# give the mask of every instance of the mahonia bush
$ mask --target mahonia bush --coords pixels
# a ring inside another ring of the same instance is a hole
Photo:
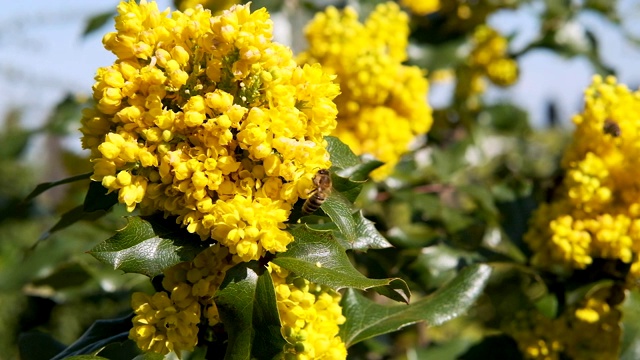
[[[341,11],[331,6],[323,12],[318,13],[305,29],[305,34],[309,44],[308,50],[300,55],[298,62],[314,64],[319,63],[329,72],[336,75],[342,92],[335,100],[338,108],[338,125],[333,133],[357,154],[369,154],[386,163],[371,174],[374,179],[381,180],[388,176],[416,136],[428,132],[432,123],[432,111],[427,102],[428,83],[421,69],[414,66],[402,65],[406,61],[409,30],[408,17],[394,2],[378,4],[364,23],[359,22],[357,12],[350,6]]]
[[[282,323],[282,331],[287,341],[284,351],[284,359],[345,359],[347,354],[346,346],[338,335],[340,325],[346,321],[340,305],[341,295],[328,287],[313,283],[288,271],[274,264],[269,264],[269,269],[275,286],[278,310]]]
[[[532,261],[534,265],[562,274],[569,273],[575,269],[585,269],[597,259],[620,261],[631,266],[627,281],[629,286],[636,287],[640,277],[640,220],[640,203],[636,183],[640,175],[637,170],[640,160],[637,115],[640,111],[640,93],[631,91],[625,86],[617,83],[614,77],[603,78],[597,75],[585,93],[584,111],[573,118],[576,128],[573,141],[566,151],[562,163],[565,174],[561,187],[557,189],[553,202],[541,205],[532,218],[529,230],[524,239],[534,252]]]
[[[130,336],[142,350],[165,354],[172,351],[178,353],[183,350],[192,350],[197,343],[199,330],[198,326],[203,315],[208,321],[208,326],[214,326],[220,322],[218,312],[213,297],[218,289],[228,269],[233,265],[229,260],[228,251],[218,243],[199,253],[193,261],[179,263],[165,270],[162,284],[165,291],[158,292],[151,296],[138,292],[133,294],[132,301],[132,307],[136,315],[133,319],[133,327],[130,331]]]
[[[95,106],[84,111],[82,120],[83,146],[90,149],[94,170],[92,180],[99,181],[131,211],[138,209],[144,214],[163,213],[203,239],[217,241],[193,259],[165,269],[161,290],[152,295],[136,292],[131,299],[134,315],[130,336],[142,350],[164,354],[195,349],[200,326],[216,326],[220,320],[214,297],[228,269],[240,262],[259,259],[267,253],[283,252],[294,237],[284,229],[293,205],[300,198],[307,198],[313,187],[312,179],[318,170],[331,167],[324,137],[336,128],[337,107],[333,101],[340,89],[318,65],[297,66],[289,49],[272,41],[272,23],[265,9],[250,12],[249,5],[234,7],[215,17],[201,6],[171,13],[159,11],[155,3],[129,1],[119,4],[115,32],[107,34],[103,40],[105,47],[117,56],[114,65],[98,69],[94,91]],[[304,359],[318,358],[341,359],[346,358],[346,348],[338,336],[338,326],[345,321],[339,305],[340,295],[330,289],[296,277],[291,284],[285,270],[276,268],[273,277],[278,290],[278,305],[283,327],[294,345],[283,350],[283,356]]]
[[[510,86],[516,82],[519,74],[517,62],[508,56],[508,40],[495,30],[486,25],[480,25],[473,32],[471,39],[471,49],[467,62],[456,70],[457,81],[455,92],[456,98],[471,110],[478,110],[480,105],[478,96],[486,91],[485,77],[489,79],[493,84],[500,86]]]
[[[618,349],[621,330],[619,323],[621,316],[621,312],[616,306],[610,305],[611,288],[602,288],[590,294],[580,302],[569,307],[555,319],[550,318],[535,310],[523,311],[517,314],[514,319],[504,324],[504,330],[515,339],[525,359],[539,360],[579,359],[592,360],[600,359],[611,360],[618,359]]]
[[[200,6],[180,12],[159,11],[155,3],[119,3],[115,31],[103,38],[104,46],[118,57],[114,64],[98,69],[93,92],[95,107],[84,111],[82,121],[83,147],[90,149],[94,170],[92,180],[99,181],[110,192],[117,192],[119,201],[131,211],[137,208],[144,214],[160,211],[166,216],[176,216],[178,222],[203,239],[212,238],[228,248],[236,261],[256,260],[265,254],[284,251],[293,238],[284,228],[294,203],[300,198],[307,198],[313,187],[312,179],[318,170],[331,167],[324,137],[335,129],[337,109],[333,101],[340,89],[319,65],[297,66],[289,49],[272,41],[272,23],[265,8],[251,13],[248,5],[234,7],[215,18]]]

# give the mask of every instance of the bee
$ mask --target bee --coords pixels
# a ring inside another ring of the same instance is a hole
[[[302,207],[302,212],[306,214],[310,214],[316,211],[325,201],[331,192],[332,184],[331,178],[329,170],[325,169],[320,169],[316,174],[313,179],[313,183],[316,187],[310,193],[310,197],[306,200]]]
[[[606,119],[603,126],[603,132],[612,136],[613,137],[618,137],[621,135],[621,131],[620,127],[616,121],[610,119]]]

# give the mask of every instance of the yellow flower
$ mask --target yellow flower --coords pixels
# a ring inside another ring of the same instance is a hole
[[[401,0],[401,4],[409,9],[413,13],[417,15],[425,15],[437,11],[440,7],[440,0]]]
[[[611,288],[603,288],[589,295],[579,303],[571,305],[555,319],[545,317],[536,310],[522,311],[503,326],[504,331],[515,339],[525,359],[547,360],[554,359],[583,359],[587,360],[606,359],[617,359],[621,332],[621,328],[619,324],[621,313],[618,309],[608,304],[607,300],[611,294]]]
[[[402,154],[406,152],[415,137],[428,131],[432,125],[431,109],[427,103],[428,83],[421,69],[401,64],[407,59],[407,49],[409,31],[407,15],[393,2],[379,4],[365,22],[361,24],[354,9],[347,7],[342,12],[332,7],[316,15],[304,30],[310,47],[298,60],[304,63],[319,63],[338,77],[342,92],[336,99],[339,112],[336,136],[349,145],[356,154],[371,154],[387,164],[372,173],[374,179],[381,180],[390,174]]]
[[[558,190],[558,197],[549,205],[543,205],[536,211],[525,239],[534,252],[533,260],[536,265],[557,270],[567,271],[587,267],[594,258],[617,260],[630,264],[640,255],[640,203],[639,199],[640,159],[640,126],[636,120],[640,110],[640,91],[632,92],[627,87],[617,84],[614,77],[604,79],[596,75],[592,84],[585,92],[585,104],[583,112],[574,117],[576,128],[573,141],[566,151],[562,163],[565,173],[563,184]],[[639,277],[638,266],[633,263],[628,279],[629,286],[637,286]],[[582,312],[585,318],[589,316],[589,310]]]
[[[140,349],[163,354],[170,352],[178,353],[183,350],[192,350],[197,343],[198,324],[200,320],[200,305],[194,300],[178,305],[166,292],[158,292],[151,296],[139,292],[132,295],[132,307],[135,313],[133,320],[133,327],[130,331],[130,338],[134,340]]]
[[[481,25],[476,28],[472,36],[472,41],[473,49],[470,54],[469,65],[475,71],[487,76],[494,84],[501,86],[507,86],[512,84],[518,79],[518,70],[517,63],[512,59],[508,58],[507,50],[508,42],[506,38],[501,35],[495,30],[486,25]]]
[[[181,350],[192,350],[197,343],[201,315],[206,318],[209,326],[215,325],[221,321],[213,298],[221,283],[227,271],[234,263],[230,261],[227,249],[217,244],[204,250],[191,261],[179,263],[165,270],[162,285],[166,291],[157,292],[151,296],[141,293],[134,293],[132,299],[132,307],[136,315],[133,319],[133,327],[130,332],[130,336],[141,350],[163,354],[174,351],[179,355]]]
[[[143,213],[163,212],[203,239],[212,238],[227,246],[236,259],[247,261],[257,259],[266,253],[284,251],[293,238],[283,230],[293,205],[300,197],[307,197],[312,185],[310,180],[318,170],[331,167],[324,137],[336,128],[337,109],[333,100],[339,93],[339,88],[319,65],[296,66],[290,49],[272,41],[272,23],[265,8],[251,13],[248,5],[237,5],[217,16],[199,6],[171,13],[159,11],[155,2],[130,2],[119,3],[115,31],[103,38],[104,46],[118,57],[115,64],[97,70],[94,92],[95,107],[84,111],[82,120],[83,146],[91,150],[91,160],[94,164],[93,180],[98,181],[110,192],[117,192],[119,201],[130,211],[138,209]]]
[[[346,319],[342,314],[342,310],[339,304],[341,298],[340,294],[327,287],[316,284],[294,275],[274,264],[270,263],[268,267],[272,277],[276,291],[278,309],[282,324],[282,332],[287,342],[283,350],[285,359],[323,359],[330,360],[346,359],[347,354],[345,345],[338,335],[340,325],[344,323]]]

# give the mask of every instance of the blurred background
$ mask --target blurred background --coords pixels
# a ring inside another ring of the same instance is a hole
[[[5,2],[0,17],[0,279],[0,358],[17,358],[17,336],[42,336],[30,330],[39,329],[54,335],[53,350],[73,341],[96,319],[116,316],[129,312],[129,292],[150,287],[145,277],[107,269],[84,252],[124,225],[123,212],[100,213],[91,218],[73,211],[82,203],[88,179],[54,188],[33,201],[22,201],[39,183],[55,181],[92,171],[80,146],[79,120],[81,110],[90,99],[94,75],[98,67],[110,65],[116,58],[102,47],[102,35],[112,30],[117,0],[82,1],[62,0],[47,2],[30,0]],[[549,179],[557,170],[562,148],[571,129],[571,115],[580,111],[582,93],[595,73],[616,75],[619,81],[635,89],[640,83],[640,21],[640,0],[600,1],[504,1],[487,16],[486,22],[509,40],[509,53],[518,61],[519,79],[508,88],[490,84],[482,95],[483,107],[493,107],[493,128],[500,128],[499,106],[509,106],[509,118],[514,118],[513,109],[518,109],[519,124],[540,132],[535,134],[515,129],[509,136],[521,136],[534,143],[527,151],[539,164],[521,173]],[[434,110],[451,108],[455,101],[456,79],[451,69],[469,54],[469,29],[455,34],[440,34],[417,20],[409,53],[411,62],[429,71],[430,89],[429,101]],[[274,19],[276,39],[290,45],[298,52],[304,49],[301,27],[316,10],[328,5],[344,6],[345,1],[254,1],[253,9],[267,3]],[[412,161],[418,162],[425,153],[418,151],[400,163],[398,181],[406,181],[401,172],[410,172]],[[346,1],[364,11],[380,1]],[[369,204],[371,217],[381,217],[387,210]],[[170,1],[158,1],[159,8],[174,7]],[[435,143],[442,140],[437,137],[438,122],[436,114]],[[510,180],[517,179],[518,171],[512,171]],[[514,148],[500,145],[503,152]],[[494,145],[487,153],[496,154]],[[393,177],[387,184],[393,188]]]

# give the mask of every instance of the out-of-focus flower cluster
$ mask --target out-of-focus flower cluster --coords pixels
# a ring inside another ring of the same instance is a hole
[[[204,8],[210,10],[214,13],[216,13],[229,8],[233,5],[237,4],[241,1],[237,0],[174,0],[174,5],[178,10],[183,11],[188,10],[186,9],[194,8],[200,5]]]
[[[324,69],[336,75],[341,87],[341,94],[335,99],[339,110],[338,125],[335,134],[357,154],[371,154],[387,164],[371,173],[373,178],[382,179],[390,173],[415,136],[427,132],[432,124],[431,109],[427,102],[428,83],[419,67],[401,65],[407,58],[406,50],[409,32],[408,17],[395,3],[389,2],[377,6],[364,23],[359,22],[357,13],[350,7],[340,11],[333,7],[316,15],[305,31],[310,48],[300,56],[300,63],[321,63]]]
[[[449,1],[440,1],[436,16],[422,17],[420,22],[430,28],[442,35],[447,36],[457,35],[468,33],[478,26],[487,22],[487,17],[499,9],[515,8],[519,2],[518,0],[477,0],[473,1],[463,0],[451,0]],[[413,3],[431,3],[434,1],[404,0]],[[411,9],[411,5],[406,5]],[[415,15],[420,15],[417,11]]]
[[[518,79],[518,65],[516,61],[508,57],[508,40],[493,29],[486,25],[480,25],[475,30],[472,36],[471,46],[472,47],[467,64],[460,67],[456,70],[457,82],[455,94],[457,100],[465,103],[470,110],[476,110],[479,106],[479,100],[478,96],[484,92],[486,87],[485,78],[487,78],[496,85],[501,86],[507,86],[512,84]]]
[[[405,7],[414,14],[419,15],[425,15],[436,11],[440,8],[441,4],[440,0],[401,0],[400,4]]]
[[[526,311],[517,314],[515,319],[505,324],[504,331],[515,339],[525,359],[538,360],[558,360],[562,359],[609,360],[618,359],[618,353],[621,331],[619,323],[621,316],[620,310],[608,302],[611,294],[609,287],[596,291],[578,304],[568,307],[559,317],[552,319],[543,315],[536,310]]]
[[[573,118],[576,128],[573,141],[565,152],[562,164],[565,174],[562,184],[555,192],[554,200],[549,204],[543,204],[536,212],[531,220],[529,232],[524,237],[534,253],[532,260],[534,265],[561,272],[587,268],[597,258],[618,261],[630,265],[629,284],[636,284],[640,276],[640,157],[640,124],[638,120],[640,113],[640,91],[629,91],[626,86],[616,83],[616,78],[610,77],[603,79],[596,75],[591,86],[586,90],[584,111]]]
[[[198,327],[202,317],[206,318],[209,326],[213,326],[220,322],[217,309],[212,297],[218,289],[227,271],[234,264],[229,261],[229,253],[227,249],[217,244],[203,251],[191,261],[180,263],[165,270],[162,284],[165,291],[158,292],[152,295],[141,293],[134,293],[132,299],[132,306],[136,315],[133,319],[133,327],[130,331],[130,336],[142,350],[165,354],[172,351],[178,353],[183,350],[192,350],[197,343],[198,337]]]
[[[293,240],[291,235],[283,230],[293,205],[300,197],[306,198],[313,187],[312,178],[319,169],[329,168],[330,162],[323,137],[335,129],[337,110],[332,98],[338,96],[339,88],[319,65],[297,66],[289,48],[272,42],[272,23],[265,8],[251,13],[248,6],[236,6],[216,17],[200,6],[180,12],[159,11],[155,3],[129,1],[119,4],[115,31],[103,38],[104,46],[118,57],[114,64],[98,69],[94,91],[95,107],[84,111],[82,120],[83,146],[91,150],[91,159],[94,164],[93,180],[98,181],[111,192],[117,192],[119,201],[130,211],[139,208],[143,213],[162,212],[167,216],[177,216],[177,222],[204,239],[212,238],[228,248],[236,261],[257,259],[267,252],[281,252]]]
[[[287,342],[284,351],[284,359],[322,359],[331,360],[345,359],[347,354],[345,344],[338,335],[340,325],[344,323],[346,319],[342,314],[342,309],[339,304],[341,297],[339,293],[327,287],[310,282],[274,264],[270,264],[269,267],[276,291],[278,309],[282,324],[282,332]]]
[[[497,32],[497,31],[486,25],[481,25],[473,32],[473,49],[470,55],[470,66],[473,71],[487,76],[494,84],[501,86],[507,86],[513,84],[516,80],[518,76],[518,69],[516,61],[507,56],[508,44],[508,40]]]

